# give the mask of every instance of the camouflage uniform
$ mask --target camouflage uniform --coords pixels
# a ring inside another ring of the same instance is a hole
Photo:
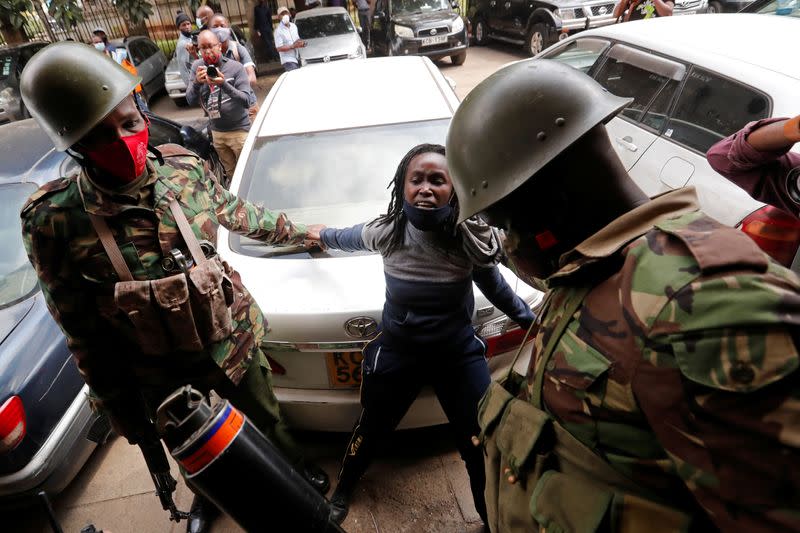
[[[547,280],[551,289],[541,314],[530,367],[516,399],[495,384],[481,402],[480,419],[487,456],[487,504],[492,531],[664,531],[707,530],[775,531],[800,530],[800,388],[796,342],[800,320],[800,285],[795,274],[771,261],[744,233],[717,223],[699,211],[693,188],[686,188],[663,195],[623,215],[561,257],[560,269]],[[565,318],[565,307],[584,298],[573,315]],[[555,344],[547,361],[542,357],[551,340]]]
[[[196,155],[172,146],[163,166],[150,154],[146,178],[123,191],[105,189],[89,179],[86,173],[49,182],[32,195],[21,212],[24,243],[51,313],[62,328],[82,374],[96,398],[96,402],[117,418],[135,426],[134,400],[142,393],[152,411],[169,392],[188,381],[202,389],[213,388],[236,403],[246,404],[239,407],[288,454],[294,449],[280,419],[277,402],[271,388],[269,366],[259,346],[265,334],[266,319],[234,270],[223,264],[234,285],[234,302],[231,307],[233,330],[229,337],[200,352],[182,352],[167,356],[144,355],[138,350],[132,324],[114,305],[114,285],[119,280],[86,212],[104,216],[135,280],[159,279],[175,273],[162,269],[162,260],[173,247],[182,249],[186,257],[190,257],[169,207],[170,200],[177,199],[198,239],[215,242],[220,223],[231,231],[266,242],[301,243],[305,228],[269,211],[241,200],[220,186]]]

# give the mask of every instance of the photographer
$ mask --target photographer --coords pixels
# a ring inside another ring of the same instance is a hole
[[[670,0],[621,0],[616,6],[614,12],[614,17],[618,23],[660,17],[670,16],[673,14],[674,2]]]
[[[800,142],[800,115],[790,119],[784,118],[772,118],[749,123],[739,131],[712,146],[707,153],[707,159],[713,169],[743,189],[755,199],[780,208],[800,219],[800,198],[791,192],[796,187],[789,188],[789,180],[797,177],[800,172],[800,154],[789,152],[796,142]]]
[[[247,74],[251,87],[254,87],[257,80],[254,62],[246,47],[236,40],[235,36],[227,18],[220,13],[216,13],[209,21],[209,29],[215,33],[220,41],[222,48],[222,52],[224,57],[235,60],[243,65]]]
[[[198,46],[201,56],[192,66],[192,82],[187,88],[186,99],[190,105],[200,104],[208,114],[213,135],[213,144],[219,155],[226,173],[226,185],[230,180],[250,127],[248,110],[254,98],[244,67],[240,63],[223,57],[221,45],[216,35],[211,30],[203,30],[198,37]]]

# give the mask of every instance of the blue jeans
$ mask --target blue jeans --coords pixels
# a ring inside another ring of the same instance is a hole
[[[423,386],[431,385],[450,423],[457,447],[468,471],[475,506],[482,519],[486,522],[486,510],[484,497],[485,475],[482,449],[472,445],[471,437],[480,433],[477,417],[478,404],[489,385],[491,379],[485,355],[485,344],[475,336],[441,348],[426,350],[425,346],[412,350],[384,345],[379,337],[364,348],[361,394],[362,411],[347,448],[339,478],[339,485],[350,492],[368,467],[378,448],[389,437],[413,403]]]
[[[282,64],[283,68],[284,68],[285,72],[287,72],[300,68],[297,62],[287,62]]]

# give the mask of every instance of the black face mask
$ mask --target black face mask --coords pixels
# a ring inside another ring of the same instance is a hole
[[[193,37],[192,36],[192,32],[191,31],[185,32],[186,31],[181,31],[181,34],[186,37],[189,38]]]
[[[416,228],[422,231],[432,231],[442,229],[445,223],[453,214],[454,208],[449,203],[442,207],[431,209],[425,209],[419,208],[403,200],[403,211],[411,224]]]

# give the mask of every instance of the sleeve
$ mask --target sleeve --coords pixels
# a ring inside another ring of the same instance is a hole
[[[362,236],[364,225],[363,223],[351,227],[342,229],[330,228],[323,229],[320,235],[321,241],[326,247],[349,252],[365,250],[368,250]]]
[[[776,152],[761,152],[752,147],[747,141],[748,135],[757,128],[784,119],[779,117],[749,123],[742,129],[712,146],[707,153],[707,159],[711,167],[720,174],[743,189],[755,199],[780,208],[798,217],[798,205],[791,200],[783,182],[791,169],[800,165],[800,155],[785,150]]]
[[[237,44],[240,58],[240,62],[246,69],[248,66],[255,67],[255,64],[253,60],[246,47],[237,42]]]
[[[274,31],[273,33],[274,37],[274,41],[276,48],[279,48],[286,45],[283,42],[282,32],[280,31]]]
[[[210,171],[206,171],[202,163],[198,163],[196,169],[201,175],[218,223],[230,231],[244,236],[270,244],[301,244],[306,234],[306,225],[294,223],[283,213],[276,213],[265,208],[246,201],[233,194],[219,184]]]
[[[236,71],[233,84],[232,84],[226,80],[221,86],[222,90],[226,92],[230,97],[233,100],[246,107],[250,107],[252,91],[244,67],[237,65],[239,67]]]
[[[535,320],[535,316],[529,306],[511,288],[500,273],[499,268],[495,266],[490,268],[473,268],[473,280],[490,302],[502,311],[522,328],[527,330]]]
[[[687,488],[721,531],[800,531],[800,378],[797,346],[800,305],[797,281],[773,268],[765,275],[731,275],[696,281],[676,291],[655,318],[644,347],[642,361],[632,382],[637,402]],[[731,287],[736,287],[735,309],[731,304]]]
[[[200,63],[199,61],[195,61],[192,66],[190,74],[190,79],[187,84],[186,97],[187,102],[194,107],[200,103],[202,89],[202,85],[196,81],[196,72]]]
[[[188,87],[190,85],[192,78],[190,77],[192,73],[192,62],[190,59],[188,50],[185,49],[186,41],[179,41],[177,47],[176,53],[179,70],[181,77]]]

